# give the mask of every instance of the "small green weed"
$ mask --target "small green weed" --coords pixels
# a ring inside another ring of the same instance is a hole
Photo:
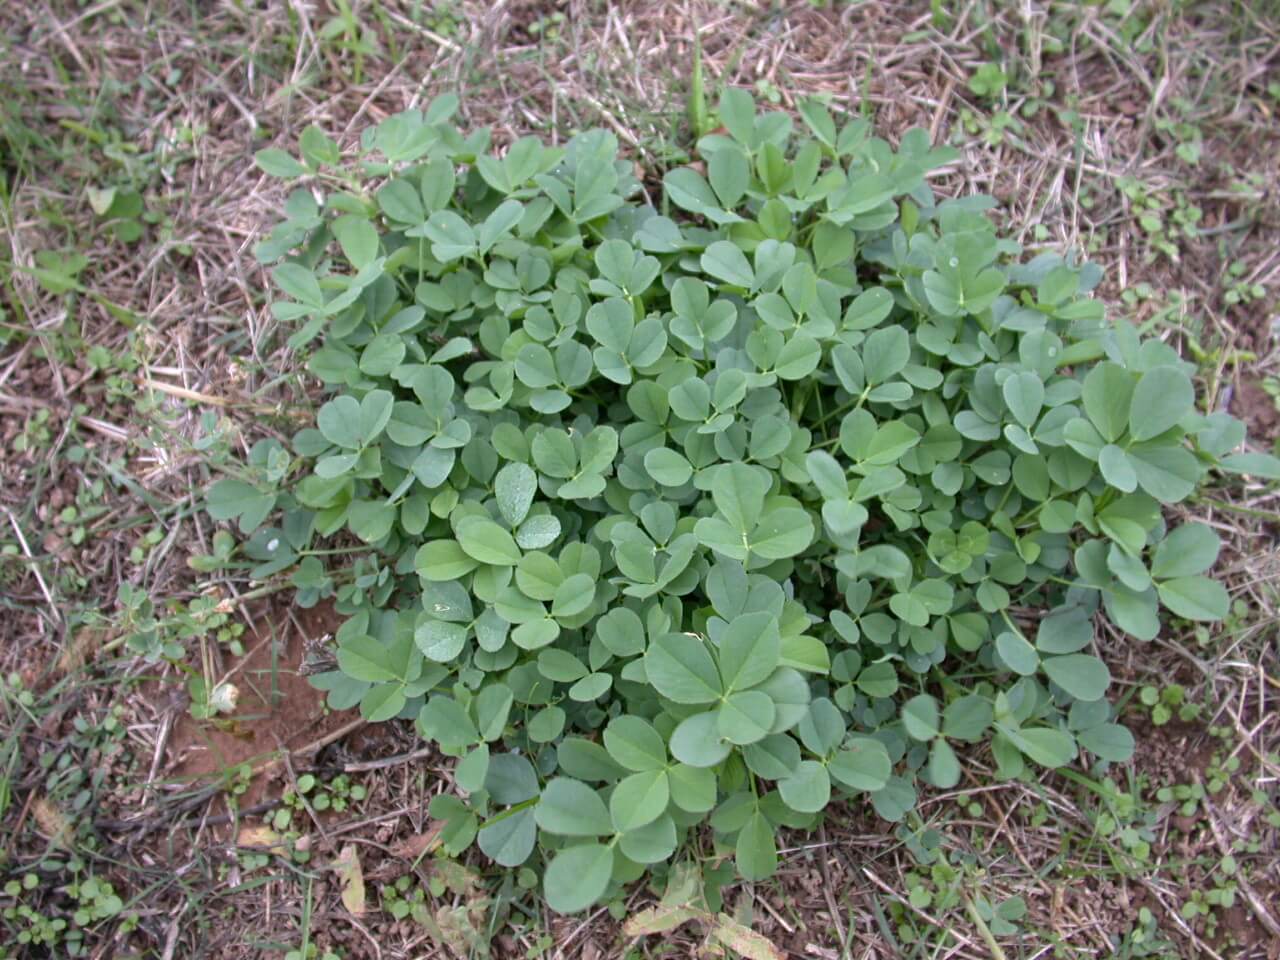
[[[1163,726],[1176,716],[1179,721],[1190,722],[1199,717],[1202,707],[1197,704],[1186,702],[1186,690],[1181,684],[1170,684],[1159,687],[1148,684],[1139,690],[1139,702],[1149,708],[1152,722],[1156,726]]]
[[[74,879],[61,890],[67,901],[66,909],[32,905],[26,901],[36,894],[43,882],[36,873],[25,873],[20,880],[6,881],[1,902],[9,901],[0,911],[0,922],[7,931],[10,945],[28,948],[42,948],[47,951],[73,957],[90,955],[85,936],[103,921],[121,920],[116,927],[117,933],[126,934],[137,925],[138,917],[133,913],[126,913],[124,904],[110,883],[90,875],[82,875],[86,868],[78,861],[68,864]]]
[[[988,62],[981,65],[969,78],[968,87],[975,96],[986,99],[993,99],[999,96],[1005,89],[1009,81],[1008,76],[998,64]]]

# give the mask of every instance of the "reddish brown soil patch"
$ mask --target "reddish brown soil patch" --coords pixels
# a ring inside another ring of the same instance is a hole
[[[271,608],[257,616],[255,630],[245,638],[246,657],[227,665],[234,672],[230,679],[240,690],[239,706],[231,718],[218,723],[197,720],[184,712],[176,723],[168,745],[169,779],[198,782],[225,775],[238,765],[246,763],[256,768],[284,750],[298,750],[351,723],[355,715],[326,711],[324,692],[314,688],[300,670],[307,647],[335,630],[342,620],[327,603],[308,610],[294,608],[292,619],[282,607]],[[267,778],[255,778],[242,802],[249,806],[262,799]]]
[[[1280,436],[1280,410],[1275,399],[1265,392],[1257,382],[1245,380],[1240,382],[1232,398],[1232,406],[1234,414],[1247,424],[1250,437],[1256,441],[1272,442]]]

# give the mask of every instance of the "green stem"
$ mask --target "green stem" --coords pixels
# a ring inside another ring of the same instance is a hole
[[[1195,503],[1239,513],[1256,518],[1274,521],[1280,521],[1280,513],[1255,509],[1208,498],[1197,498]]]
[[[980,914],[971,898],[966,893],[964,897],[967,912],[992,955],[993,960],[1007,960],[1007,956],[999,945],[994,936]]]
[[[871,386],[867,386],[855,401],[850,401],[843,405],[831,411],[816,422],[813,429],[816,430],[832,419],[861,408],[868,397],[871,390]]]
[[[535,805],[540,798],[536,796],[527,800],[514,805],[485,821],[479,828],[484,829],[497,823],[509,818],[518,813]]]

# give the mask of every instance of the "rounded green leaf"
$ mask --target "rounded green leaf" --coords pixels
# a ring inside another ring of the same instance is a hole
[[[458,544],[466,555],[479,562],[497,566],[513,566],[520,562],[522,555],[511,534],[493,521],[486,518],[471,516],[459,521],[457,528]]]
[[[722,689],[719,675],[712,657],[701,640],[692,635],[670,633],[657,637],[649,647],[644,659],[645,673],[648,680],[660,694],[678,703],[695,705],[714,702],[720,698]]]
[[[1023,371],[1011,375],[1005,380],[1002,389],[1002,394],[1007,406],[1017,422],[1029,429],[1033,426],[1044,403],[1045,391],[1044,384],[1038,375],[1029,371]]]
[[[1151,566],[1151,577],[1162,579],[1190,577],[1205,572],[1216,562],[1221,544],[1218,535],[1207,525],[1199,523],[1182,524],[1168,534],[1156,547]]]
[[[1192,576],[1167,580],[1157,585],[1160,601],[1165,607],[1178,616],[1197,621],[1219,621],[1227,615],[1230,605],[1230,597],[1222,583],[1201,576]]]
[[[926,771],[929,782],[940,789],[950,789],[957,785],[961,776],[960,764],[953,749],[945,739],[939,738],[932,742]]]
[[[1018,634],[1006,630],[998,636],[996,642],[996,650],[1004,664],[1011,670],[1024,676],[1028,676],[1036,672],[1041,662],[1034,647]]]
[[[701,257],[702,270],[709,275],[730,285],[750,290],[754,287],[755,278],[753,270],[743,251],[730,241],[720,240],[709,245]]]
[[[1113,442],[1119,439],[1128,427],[1134,384],[1131,374],[1119,365],[1105,360],[1096,366],[1086,375],[1083,384],[1083,399],[1085,410],[1091,422],[1106,441]]]
[[[596,791],[580,781],[558,776],[547,783],[534,810],[536,822],[542,830],[559,835],[575,837],[589,837],[609,835],[614,832],[613,824],[607,807]]]
[[[723,702],[719,710],[718,727],[721,736],[733,744],[743,745],[758,741],[770,733],[776,717],[776,708],[767,694],[757,691],[746,691],[729,695]]]
[[[939,715],[937,701],[929,694],[921,694],[906,702],[901,709],[901,716],[904,728],[911,738],[918,741],[929,741],[939,734]]]
[[[329,442],[346,449],[358,449],[363,446],[364,440],[361,432],[360,403],[354,397],[342,395],[322,405],[317,414],[316,424],[321,433]]]
[[[574,617],[586,611],[591,605],[595,597],[596,582],[589,574],[579,573],[567,578],[558,585],[553,596],[551,613],[554,617],[561,618]]]
[[[1081,701],[1093,701],[1102,698],[1111,679],[1109,671],[1105,664],[1096,657],[1083,654],[1071,654],[1063,656],[1046,657],[1041,663],[1045,673],[1050,679],[1074,698]]]
[[[739,873],[745,880],[754,881],[764,880],[773,875],[777,868],[777,850],[773,827],[761,813],[755,811],[748,819],[739,832],[735,853],[735,860]]]
[[[792,774],[778,782],[778,788],[783,800],[791,809],[804,813],[815,813],[825,809],[830,799],[830,782],[827,769],[823,764],[816,761],[808,760],[801,762]]]
[[[598,699],[603,696],[611,689],[613,682],[612,674],[605,672],[595,672],[584,677],[573,684],[568,691],[568,696],[573,700],[579,702],[589,702]]]
[[[1101,759],[1116,762],[1124,762],[1132,758],[1135,748],[1135,741],[1131,732],[1123,726],[1113,723],[1104,723],[1077,733],[1076,737],[1080,745]]]
[[[657,863],[668,859],[676,849],[677,835],[674,821],[670,815],[665,814],[650,823],[622,834],[619,839],[619,848],[623,854],[633,861],[644,864]]]
[[[537,489],[537,476],[528,465],[521,463],[510,463],[500,469],[494,479],[495,497],[500,511],[505,520],[513,527],[517,526],[524,520],[528,513]]]
[[[831,776],[849,789],[874,792],[884,787],[891,775],[892,765],[884,744],[877,740],[866,737],[851,737],[845,748],[834,755],[827,766]]]
[[[537,829],[533,811],[527,809],[503,816],[481,829],[477,835],[477,843],[482,851],[501,866],[514,867],[523,864],[531,854],[536,843]]]
[[[667,763],[666,745],[661,736],[648,721],[634,715],[622,715],[610,721],[603,734],[604,744],[613,760],[627,769],[638,772],[664,769]]]
[[[1159,366],[1144,372],[1134,389],[1129,415],[1129,432],[1133,439],[1141,441],[1156,437],[1170,429],[1194,410],[1194,389],[1188,376],[1179,369],[1171,366]]]
[[[751,613],[735,617],[719,636],[719,661],[723,687],[726,693],[753,687],[769,677],[780,663],[781,643],[777,621],[770,613]]]
[[[676,487],[686,484],[694,472],[688,460],[678,452],[662,447],[658,447],[649,451],[644,458],[645,468],[650,477],[663,486]]]
[[[1088,614],[1080,607],[1061,607],[1051,611],[1041,620],[1036,637],[1036,646],[1041,652],[1049,654],[1062,654],[1073,653],[1087,646],[1093,640],[1093,626]]]
[[[1124,492],[1133,492],[1137,487],[1137,473],[1124,450],[1114,444],[1107,444],[1098,452],[1098,464],[1104,479],[1111,486]]]
[[[667,808],[670,796],[667,774],[662,768],[632,774],[618,783],[610,797],[609,807],[613,823],[618,833],[633,830],[658,818]]]
[[[719,731],[719,710],[691,715],[677,726],[671,735],[670,746],[672,755],[681,762],[695,768],[706,768],[714,766],[724,760],[732,750],[732,744]]]
[[[445,663],[452,661],[463,651],[469,631],[465,624],[428,620],[419,624],[415,630],[414,641],[425,657],[436,662]]]
[[[806,334],[798,333],[790,338],[784,345],[774,361],[773,371],[781,380],[801,380],[811,375],[821,361],[822,351],[818,342]]]
[[[1071,735],[1061,730],[1043,727],[1014,730],[1002,727],[1001,731],[1028,757],[1037,763],[1048,768],[1055,768],[1069,763],[1075,758],[1077,751],[1075,742]]]
[[[598,843],[587,843],[562,850],[548,864],[544,877],[544,893],[548,906],[560,914],[575,913],[590,907],[604,895],[613,873],[614,857],[611,848]]]
[[[708,768],[696,767],[683,763],[677,763],[669,769],[668,774],[672,802],[683,811],[694,813],[707,813],[715,807],[717,793],[715,772]]]
[[[618,657],[632,657],[644,652],[646,643],[644,625],[638,616],[632,611],[624,607],[614,607],[596,621],[595,626],[597,637],[609,652]]]
[[[502,753],[491,757],[488,773],[485,782],[485,788],[496,803],[509,805],[521,803],[538,795],[538,782],[536,773],[528,758],[514,753]]]

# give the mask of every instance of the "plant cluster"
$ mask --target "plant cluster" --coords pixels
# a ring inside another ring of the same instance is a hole
[[[1209,576],[1220,542],[1205,524],[1166,525],[1161,507],[1185,500],[1214,472],[1280,475],[1275,458],[1239,452],[1245,428],[1227,414],[1198,411],[1190,367],[1167,345],[1105,320],[1095,267],[1048,253],[1020,263],[1017,245],[996,235],[982,197],[938,201],[925,176],[956,157],[913,129],[895,150],[859,118],[839,126],[821,103],[806,100],[799,115],[758,111],[746,92],[728,89],[718,105],[719,128],[697,141],[700,164],[667,171],[660,189],[640,181],[608,131],[584,131],[559,148],[525,137],[495,156],[485,130],[464,137],[450,124],[456,97],[393,116],[367,130],[353,158],[314,126],[302,133],[299,157],[274,148],[257,155],[265,171],[295,181],[282,221],[256,250],[284,296],[271,305],[329,397],[288,446],[270,439],[207,491],[212,516],[239,524],[257,578],[291,570],[308,604],[330,595],[346,619],[336,638],[337,669],[315,676],[334,709],[358,708],[372,722],[405,716],[457,763],[456,791],[431,805],[451,854],[475,844],[498,865],[538,867],[553,909],[578,912],[674,856],[700,827],[748,881],[769,877],[778,866],[777,830],[815,828],[830,803],[849,798],[896,822],[915,806],[918,784],[952,788],[963,775],[957,745],[984,744],[1000,777],[1072,763],[1082,750],[1101,762],[1128,759],[1134,743],[1105,698],[1111,675],[1097,652],[1097,618],[1142,641],[1158,635],[1162,613],[1199,622],[1223,617],[1229,595]]]

